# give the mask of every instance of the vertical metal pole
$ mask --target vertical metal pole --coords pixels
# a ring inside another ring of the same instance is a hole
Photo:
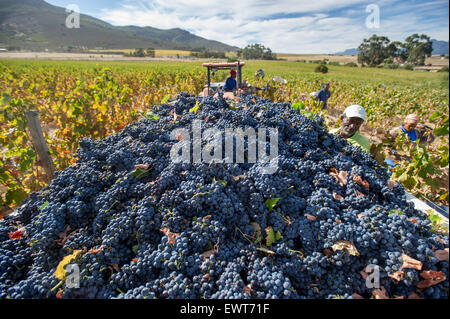
[[[208,97],[210,94],[210,67],[208,66],[207,68],[208,72],[207,70],[208,84]]]
[[[25,113],[27,118],[28,126],[31,134],[32,140],[33,145],[38,155],[41,165],[44,169],[47,177],[47,181],[49,184],[54,177],[55,168],[48,149],[47,145],[45,141],[40,123],[38,117],[38,112],[34,110],[30,110]]]
[[[241,88],[242,80],[241,69],[242,71],[239,60],[238,62],[238,87]]]

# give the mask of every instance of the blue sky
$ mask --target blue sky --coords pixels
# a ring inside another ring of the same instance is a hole
[[[77,4],[81,12],[101,19],[114,25],[127,25],[150,26],[162,29],[182,28],[202,37],[241,47],[251,43],[261,43],[278,53],[333,53],[358,46],[363,39],[375,34],[388,36],[391,41],[402,40],[414,33],[424,33],[435,39],[449,41],[449,1],[437,0],[422,1],[408,0],[382,0],[378,1],[352,0],[229,0],[81,0],[45,0],[49,3],[63,7],[72,4]],[[379,13],[379,25],[365,22],[376,22],[373,10],[365,11],[369,5],[375,5]]]

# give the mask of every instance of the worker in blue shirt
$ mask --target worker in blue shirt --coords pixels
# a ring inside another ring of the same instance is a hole
[[[402,125],[389,131],[393,142],[395,141],[399,134],[405,134],[411,142],[415,144],[419,143],[423,145],[427,145],[434,141],[434,137],[432,133],[432,129],[425,125],[419,124],[419,119],[418,115],[414,114],[409,114],[405,119]],[[397,161],[408,161],[411,159],[406,156],[401,156],[393,149],[391,152],[391,156]],[[391,168],[395,167],[397,164],[392,160],[387,158],[385,161]]]
[[[405,119],[402,125],[393,129],[389,132],[392,138],[392,141],[395,141],[398,135],[402,133],[408,136],[409,140],[415,144],[418,138],[418,135],[415,129],[419,121],[419,117],[415,114],[409,114]],[[409,160],[409,158],[404,156],[400,156],[395,149],[391,149],[390,156],[394,158],[394,160],[387,158],[385,160],[385,164],[386,162],[391,169],[398,165],[394,161]]]
[[[236,79],[237,73],[235,70],[231,70],[230,73],[230,77],[228,77],[223,87],[223,91],[226,92],[233,92],[237,87],[237,83]]]
[[[395,140],[399,133],[403,132],[406,136],[407,135],[410,141],[415,142],[421,137],[417,136],[419,135],[416,130],[415,130],[417,126],[419,121],[419,117],[415,114],[409,114],[405,119],[403,124],[399,127],[397,127],[390,131],[393,140]]]
[[[319,92],[318,91],[317,98],[318,100],[323,102],[323,108],[321,109],[325,110],[327,107],[327,101],[329,98],[331,94],[329,90],[329,86],[330,86],[329,82],[323,83],[322,88]]]

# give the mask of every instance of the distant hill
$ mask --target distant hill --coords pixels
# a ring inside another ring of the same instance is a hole
[[[357,55],[359,53],[357,49],[355,48],[351,49],[348,49],[342,52],[334,53],[337,55]]]
[[[432,39],[433,46],[433,50],[432,54],[449,54],[449,42],[447,41],[441,41]]]
[[[80,29],[68,29],[65,25],[67,14],[64,8],[51,5],[42,0],[0,0],[0,46],[16,46],[22,48],[40,50],[44,49],[55,50],[69,47],[91,49],[99,48],[108,49],[125,49],[144,48],[190,50],[200,48],[219,51],[234,51],[238,48],[220,42],[205,39],[178,28],[166,30],[149,27],[123,26],[114,26],[103,21],[84,14],[80,14]]]
[[[433,39],[432,40],[433,46],[433,50],[432,54],[435,55],[445,54],[449,54],[449,42],[447,41],[441,41]],[[357,55],[359,51],[355,48],[351,48],[353,49],[348,49],[342,52],[334,53],[337,55]]]

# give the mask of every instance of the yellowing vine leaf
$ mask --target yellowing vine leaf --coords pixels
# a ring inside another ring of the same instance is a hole
[[[342,250],[344,250],[345,249],[350,255],[355,256],[359,256],[359,253],[355,246],[353,242],[342,240],[340,241],[338,241],[333,245],[332,246],[333,251]]]
[[[189,110],[189,112],[194,112],[194,114],[196,114],[199,108],[199,104],[198,101],[197,101],[194,107]]]
[[[55,272],[55,278],[60,280],[64,280],[66,276],[66,270],[63,268],[68,264],[74,259],[81,253],[82,253],[82,250],[76,250],[71,254],[69,255],[64,257],[60,263],[59,263]]]

